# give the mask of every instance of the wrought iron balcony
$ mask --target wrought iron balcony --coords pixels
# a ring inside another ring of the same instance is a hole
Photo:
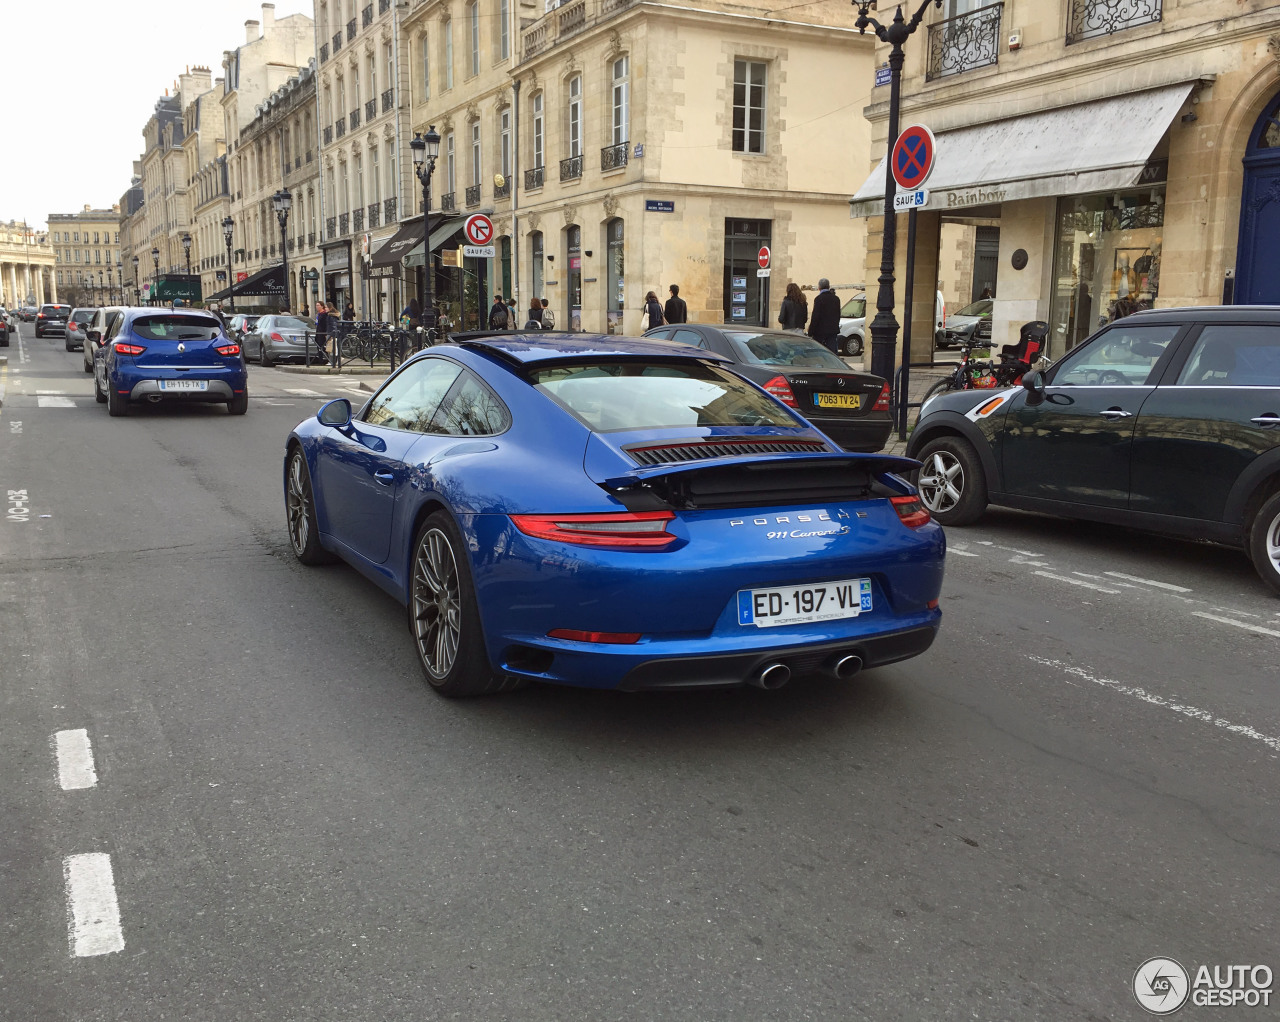
[[[371,25],[374,17],[374,7],[371,3],[363,8],[361,18],[361,26],[364,27]]]
[[[481,198],[481,185],[477,184],[475,185],[467,186],[465,190],[465,201],[468,206],[478,205]]]
[[[379,226],[380,215],[380,203],[375,202],[368,205],[367,210],[367,217],[369,229],[375,228]]]
[[[365,111],[364,115],[366,123],[374,119],[377,115],[377,99],[371,99],[365,102]]]
[[[925,80],[935,80],[997,63],[1000,38],[1000,26],[1003,3],[996,3],[929,26],[929,49]]]
[[[530,169],[526,169],[524,179],[526,190],[540,189],[543,185],[544,181],[544,167],[540,166]]]
[[[378,5],[378,11],[379,15],[383,14],[390,10],[391,6],[391,0],[379,0]]]
[[[313,162],[313,150],[307,149],[305,156],[305,162],[309,163]]]
[[[333,142],[333,130],[332,126],[325,126],[323,130],[323,142],[326,146]]]
[[[1099,37],[1141,25],[1158,22],[1162,19],[1162,0],[1071,0],[1068,12],[1066,43],[1071,44],[1087,39]]]
[[[452,211],[456,210],[455,195],[454,191],[441,195],[441,207],[442,211]]]
[[[511,192],[511,179],[509,175],[504,175],[504,182],[500,187],[496,185],[493,190],[493,196],[495,200],[509,197]]]
[[[353,41],[357,33],[357,21],[353,18],[347,23],[346,30],[346,37],[348,41]]]
[[[348,213],[339,213],[338,219],[339,236],[344,236],[350,233],[350,217]]]
[[[334,133],[336,138],[340,138],[344,136],[346,132],[345,118],[339,117],[335,123],[334,128]]]
[[[360,110],[358,107],[349,113],[349,125],[353,130],[360,125]]]
[[[397,199],[394,197],[384,199],[384,215],[383,222],[389,225],[395,222],[397,218]]]
[[[577,155],[560,161],[560,180],[562,181],[578,179],[582,177],[583,161],[583,156]]]
[[[289,238],[287,243],[287,247],[289,252],[293,252],[295,249],[295,239]]]
[[[329,59],[330,49],[329,45],[327,42],[320,47],[320,63],[323,64]]]
[[[307,239],[308,237],[308,248],[314,248],[316,244],[316,236],[314,232],[308,232]]]
[[[394,88],[389,88],[382,93],[381,99],[382,111],[384,114],[392,109],[394,102]]]
[[[351,215],[352,219],[352,231],[357,232],[364,230],[364,208],[360,207],[352,211]]]
[[[623,168],[627,165],[629,142],[625,142],[602,148],[601,153],[601,171],[608,171]]]
[[[341,31],[335,33],[332,40],[332,52],[335,56],[340,50],[342,46],[342,34]]]
[[[300,169],[302,161],[300,156],[295,156],[294,161],[294,169],[295,171]]]

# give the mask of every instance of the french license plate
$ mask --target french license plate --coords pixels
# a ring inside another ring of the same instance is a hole
[[[206,391],[208,386],[208,382],[204,380],[182,379],[174,380],[159,380],[160,389],[164,391]]]
[[[814,393],[815,406],[822,408],[846,408],[856,410],[860,408],[862,400],[862,394],[857,394]]]
[[[739,625],[763,628],[850,618],[872,610],[872,592],[870,578],[857,578],[814,585],[768,589],[742,590],[737,593]]]

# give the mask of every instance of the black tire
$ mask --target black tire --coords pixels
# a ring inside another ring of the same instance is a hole
[[[129,403],[127,395],[120,395],[115,388],[110,386],[110,379],[108,378],[107,404],[110,417],[120,417],[127,416],[129,411]]]
[[[270,367],[274,364],[269,357],[264,343],[261,343],[259,351],[259,366],[266,368]]]
[[[227,407],[229,415],[245,415],[248,409],[248,393],[246,392],[233,396],[231,400],[227,402]]]
[[[411,563],[411,581],[407,620],[424,677],[434,690],[445,697],[464,697],[498,693],[516,687],[516,681],[494,671],[487,655],[466,546],[455,522],[449,514],[439,510],[429,516],[415,535]]]
[[[977,453],[967,440],[956,436],[943,436],[927,442],[916,456],[923,463],[916,480],[921,499],[935,520],[945,526],[958,526],[972,523],[980,517],[987,504],[987,482]]]
[[[286,518],[291,546],[298,560],[305,565],[314,566],[333,562],[336,558],[320,544],[313,494],[306,458],[300,446],[295,445],[290,454],[286,472]]]
[[[1275,593],[1280,594],[1280,491],[1269,497],[1261,506],[1250,523],[1248,535],[1248,553],[1259,576]]]
[[[95,373],[94,380],[94,393],[95,401],[100,404],[105,404],[108,400],[107,395],[100,389]]]
[[[857,335],[850,335],[847,337],[842,337],[840,341],[841,354],[848,357],[854,357],[859,356],[863,353],[864,347],[863,338]]]
[[[68,341],[64,341],[64,346],[66,351],[70,352],[74,351],[78,349]]]
[[[92,362],[84,362],[83,366],[85,374],[93,374],[93,367]]]

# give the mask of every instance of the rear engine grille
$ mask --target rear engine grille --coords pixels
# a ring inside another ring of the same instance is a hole
[[[814,440],[759,440],[754,438],[728,439],[712,439],[657,445],[626,447],[627,452],[638,464],[647,466],[689,462],[724,457],[784,453],[800,453],[805,454],[828,453],[832,450],[827,444]]]

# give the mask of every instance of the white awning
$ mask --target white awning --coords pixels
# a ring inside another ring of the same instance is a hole
[[[923,187],[930,192],[927,209],[942,211],[1022,199],[1102,192],[1135,186],[1153,151],[1192,91],[1192,82],[1084,103],[936,133],[935,165]],[[851,217],[878,215],[883,212],[887,155],[850,201]]]

